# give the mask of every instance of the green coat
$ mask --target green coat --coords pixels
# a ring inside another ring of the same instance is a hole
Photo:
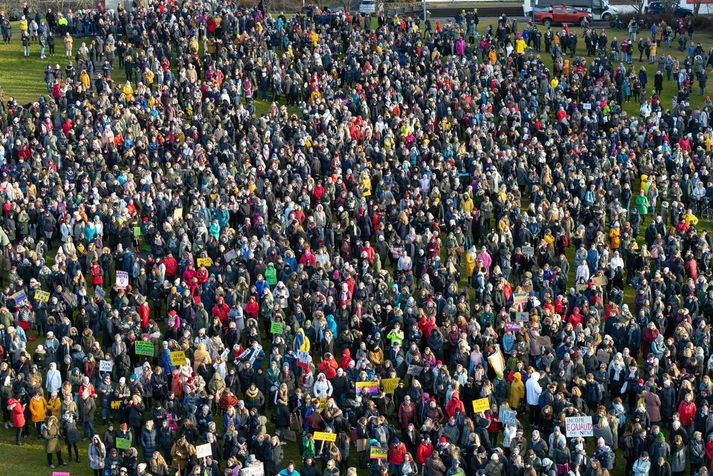
[[[42,435],[45,440],[46,454],[53,454],[59,452],[61,448],[59,440],[59,428],[57,424],[50,426],[44,426],[42,431]]]

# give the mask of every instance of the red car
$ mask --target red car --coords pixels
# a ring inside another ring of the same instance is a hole
[[[535,12],[535,21],[543,23],[545,26],[549,26],[554,23],[559,24],[576,24],[583,25],[591,20],[591,15],[589,12],[578,10],[574,8],[563,5],[556,6],[552,6],[548,11]]]

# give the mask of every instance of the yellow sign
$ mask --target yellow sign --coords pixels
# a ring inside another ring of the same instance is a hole
[[[49,292],[41,290],[36,290],[35,293],[34,298],[36,301],[47,302],[49,301],[50,296]]]
[[[197,263],[198,267],[203,267],[201,266],[210,267],[212,264],[212,259],[208,257],[204,257],[206,258],[199,258],[197,259]]]
[[[335,442],[337,437],[336,433],[320,432],[315,432],[314,435],[314,440],[319,441]]]
[[[171,363],[175,366],[183,365],[187,365],[186,354],[182,351],[172,351],[174,352],[170,352],[170,357]]]
[[[399,383],[400,379],[401,378],[390,378],[386,379],[382,379],[381,381],[383,385],[384,391],[387,394],[393,394]]]
[[[473,411],[476,413],[480,413],[486,411],[490,409],[490,405],[489,400],[486,396],[486,398],[476,399],[478,400],[473,400],[472,405],[473,403]]]

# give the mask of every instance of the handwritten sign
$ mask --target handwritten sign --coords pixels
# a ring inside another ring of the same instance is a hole
[[[50,293],[46,291],[40,290],[36,290],[34,296],[35,301],[42,302],[48,302],[50,297]]]
[[[336,433],[322,432],[315,432],[314,435],[314,440],[319,441],[335,442],[337,437]]]
[[[515,315],[515,319],[519,322],[528,322],[529,320],[529,312],[517,312],[513,315]]]
[[[509,332],[515,332],[519,331],[521,326],[520,322],[505,322],[504,325],[505,330]]]
[[[382,447],[372,446],[370,449],[370,459],[376,459],[383,460],[387,459],[387,455],[388,453],[387,449]]]
[[[212,447],[210,443],[205,444],[196,446],[196,457],[200,459],[201,458],[212,456]]]
[[[124,271],[116,271],[116,284],[117,288],[124,289],[128,287],[129,283],[129,279],[128,272]]]
[[[486,396],[486,398],[476,399],[478,400],[473,400],[472,404],[474,413],[480,413],[486,411],[490,409],[490,405],[489,400]]]
[[[95,289],[95,296],[97,296],[101,299],[104,300],[105,298],[105,293],[103,289],[99,286],[98,285]]]
[[[582,416],[580,417],[569,417],[565,418],[566,430],[566,435],[568,438],[577,437],[593,437],[593,425],[591,416]]]
[[[271,324],[270,333],[273,334],[283,334],[284,330],[284,324],[280,322],[276,322],[274,320]]]
[[[174,352],[170,352],[170,358],[172,365],[176,366],[183,365],[187,365],[187,361],[186,357],[185,352],[181,351],[172,351]]]
[[[122,400],[118,399],[112,399],[110,402],[110,408],[113,410],[118,410],[121,408],[122,404]]]
[[[197,261],[197,266],[200,267],[210,267],[212,264],[212,259],[208,257],[204,257],[206,258],[198,258]]]
[[[524,246],[521,248],[523,256],[527,256],[531,257],[534,256],[534,247],[530,246]]]
[[[116,438],[116,448],[119,449],[123,450],[127,450],[131,448],[131,444],[129,440],[125,438]]]
[[[582,109],[585,110],[591,110],[592,108],[592,107],[591,103],[582,103]]]
[[[500,414],[500,419],[504,425],[517,425],[517,417],[516,419],[517,412],[513,410],[507,409],[501,409]]]
[[[516,293],[514,294],[513,295],[513,303],[517,305],[519,304],[523,305],[527,303],[529,297],[529,293]]]
[[[305,364],[309,363],[309,357],[310,357],[308,352],[300,350],[294,351],[297,358],[300,363]]]
[[[14,294],[11,297],[17,306],[18,305],[27,299],[27,297],[24,291],[19,291]]]
[[[109,360],[100,360],[99,367],[99,371],[102,372],[111,372],[113,368],[113,361]]]
[[[135,341],[135,354],[138,355],[153,357],[154,355],[154,347],[153,343],[144,341]]]
[[[383,386],[385,394],[393,394],[398,385],[400,381],[400,378],[397,377],[395,378],[382,379],[381,382]]]
[[[175,208],[173,212],[173,218],[174,220],[178,220],[182,219],[183,215],[183,208]]]
[[[233,249],[224,254],[224,259],[226,263],[229,263],[234,260],[238,258],[238,254],[237,250]]]
[[[378,382],[374,381],[362,381],[360,382],[356,382],[356,394],[359,395],[361,394],[363,389],[366,389],[371,396],[378,395]]]

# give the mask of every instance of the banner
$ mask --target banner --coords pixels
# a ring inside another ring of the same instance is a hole
[[[372,446],[370,449],[370,459],[383,459],[383,460],[387,459],[388,453],[387,449],[382,447]]]
[[[271,324],[270,333],[273,334],[283,334],[284,330],[284,324],[280,322],[274,322],[274,320]]]
[[[170,352],[170,358],[172,365],[176,366],[183,365],[187,365],[187,362],[185,354],[183,351],[172,351],[174,352]]]
[[[50,293],[46,291],[40,290],[36,290],[34,296],[35,301],[44,302],[48,302],[50,297]]]
[[[113,368],[113,361],[109,360],[100,360],[99,367],[99,371],[102,372],[111,372]]]
[[[477,399],[478,400],[473,400],[472,404],[474,413],[479,413],[487,411],[490,409],[490,405],[489,400],[486,396],[485,398]]]
[[[15,304],[16,305],[20,305],[19,304],[27,299],[27,297],[24,291],[19,291],[14,294],[10,296],[13,300]]]
[[[521,326],[520,322],[505,322],[504,325],[505,330],[509,332],[516,332],[520,330]]]
[[[201,458],[212,456],[212,447],[210,443],[205,444],[196,446],[196,457],[200,459]]]
[[[592,416],[583,416],[581,417],[569,417],[565,418],[566,430],[566,435],[568,438],[577,437],[593,437],[593,431]]]
[[[131,444],[129,440],[125,438],[116,438],[116,448],[122,450],[128,450],[131,446]]]
[[[129,279],[128,272],[124,271],[116,271],[116,287],[117,287],[121,289],[125,289],[128,287],[129,283]]]
[[[135,341],[135,354],[138,355],[153,357],[154,355],[154,347],[153,343],[144,341]]]
[[[529,293],[517,293],[513,294],[513,303],[517,305],[517,304],[521,304],[523,305],[527,303],[529,297]]]
[[[356,394],[359,395],[362,393],[362,389],[367,389],[370,395],[373,396],[377,395],[379,390],[379,386],[378,382],[374,381],[364,381],[360,382],[356,382]]]
[[[398,385],[400,381],[400,378],[396,377],[398,378],[394,378],[382,379],[381,382],[383,386],[385,394],[393,394]]]
[[[337,434],[335,433],[323,432],[315,432],[314,435],[314,440],[316,441],[320,441],[335,442],[336,440]]]

